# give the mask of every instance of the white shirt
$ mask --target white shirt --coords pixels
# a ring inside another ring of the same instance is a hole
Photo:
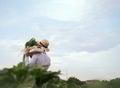
[[[37,53],[33,54],[32,58],[31,59],[29,64],[31,65],[29,66],[40,65],[41,66],[50,65],[50,61],[51,63],[50,58],[45,52],[40,52],[42,53]]]

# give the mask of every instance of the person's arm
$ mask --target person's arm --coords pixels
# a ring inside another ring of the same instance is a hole
[[[33,55],[29,62],[30,67],[31,66],[35,66],[37,63],[37,55]]]
[[[30,49],[30,47],[26,47],[28,48],[25,48],[25,56],[31,56]]]

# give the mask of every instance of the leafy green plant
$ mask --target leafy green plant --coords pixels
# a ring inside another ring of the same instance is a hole
[[[9,79],[8,82],[10,79],[12,83],[13,81],[15,85],[16,83],[16,87],[14,88],[20,88],[24,87],[22,85],[28,86],[24,83],[28,83],[29,84],[30,79],[32,83],[33,82],[37,81],[36,82],[37,86],[42,86],[42,85],[50,80],[54,79],[54,78],[58,77],[58,76],[60,73],[60,71],[57,72],[47,71],[41,68],[37,68],[33,67],[33,68],[28,66],[24,66],[23,63],[20,63],[16,66],[11,67],[13,68],[8,68],[8,69],[6,68],[3,73],[2,71],[0,74],[0,76],[5,76]],[[0,83],[2,83],[1,81]],[[5,80],[5,77],[4,78]]]
[[[8,69],[8,73],[7,74],[13,77],[14,80],[17,80],[15,81],[19,83],[24,81],[29,73],[29,71],[28,73],[29,67],[27,66],[23,66],[23,63],[19,63],[18,65],[13,67],[13,68]]]
[[[35,45],[37,45],[37,40],[36,42],[35,38],[31,38],[30,40],[26,42],[25,47],[31,47]]]
[[[42,86],[43,84],[56,77],[58,77],[58,76],[60,73],[60,71],[56,72],[47,71],[43,69],[35,68],[36,69],[32,69],[30,73],[31,73],[31,76],[32,74],[35,78],[37,86]]]

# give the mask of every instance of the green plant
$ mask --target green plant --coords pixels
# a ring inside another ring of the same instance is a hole
[[[36,42],[35,38],[31,38],[30,40],[25,43],[25,47],[31,47],[35,45],[37,45],[37,40]]]
[[[60,71],[56,72],[47,71],[43,69],[35,68],[36,69],[32,69],[30,73],[31,73],[31,76],[32,74],[35,78],[37,86],[42,86],[43,84],[56,77],[60,74]]]

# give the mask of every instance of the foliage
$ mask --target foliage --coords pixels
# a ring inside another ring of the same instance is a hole
[[[5,75],[1,74],[0,75],[0,88],[16,88],[17,84],[16,83],[12,78],[12,77],[9,76],[4,74]],[[3,71],[3,73],[4,73],[4,72]]]
[[[89,83],[86,84],[81,86],[83,88],[120,88],[120,78],[115,78],[117,79],[113,79],[109,81],[103,80],[105,81],[96,81]]]
[[[35,39],[36,38],[31,38],[27,43],[26,41],[25,47],[30,47],[36,45],[37,45],[37,43]]]
[[[13,68],[6,68],[0,71],[0,88],[27,88],[29,84],[29,87],[31,87],[31,86],[35,81],[37,85],[40,86],[45,83],[47,84],[47,88],[120,88],[120,78],[113,79],[109,81],[105,80],[101,81],[98,80],[89,82],[85,82],[81,81],[78,79],[74,77],[71,77],[67,80],[60,79],[60,77],[58,76],[60,73],[60,71],[57,72],[47,71],[43,69],[39,68],[31,68],[28,66],[24,66],[23,63],[20,63],[16,66],[11,67]],[[36,86],[32,88],[37,88],[37,86]]]
[[[107,85],[107,83],[99,81],[94,81],[94,82],[86,84],[86,87],[85,85],[81,87],[84,88],[108,88]]]
[[[47,84],[47,88],[59,88],[60,78],[58,77],[54,77],[53,79],[49,80]]]
[[[115,78],[117,79],[113,79],[108,83],[109,87],[110,88],[120,88],[120,78]]]
[[[74,77],[70,77],[67,81],[68,84],[73,83],[77,85],[82,85],[86,83],[84,82],[83,82],[78,79]]]
[[[43,84],[56,77],[60,74],[60,71],[56,72],[47,71],[43,69],[36,68],[34,69],[31,71],[30,70],[31,75],[33,75],[34,76],[36,80],[36,84],[39,86],[41,86]]]
[[[71,77],[67,80],[68,88],[80,88],[82,84],[83,86],[84,82],[83,82],[78,79],[74,77]]]
[[[28,71],[29,67],[27,66],[23,66],[22,62],[21,64],[20,62],[18,65],[13,67],[13,68],[8,69],[8,70],[7,74],[12,77],[13,77],[14,80],[19,83],[19,82],[23,82],[29,73]]]
[[[23,88],[22,84],[23,85],[25,86],[24,87],[28,85],[30,81],[32,82],[31,84],[35,83],[33,82],[36,81],[37,85],[40,86],[50,80],[56,77],[58,77],[58,76],[60,73],[60,71],[56,72],[47,71],[43,69],[39,68],[32,68],[28,66],[24,66],[23,63],[20,63],[16,66],[11,67],[13,68],[7,68],[2,71],[0,71],[0,85],[1,83],[0,88],[1,88],[2,85],[2,88],[7,88],[8,88],[8,86],[6,87],[5,87],[6,83],[10,83],[9,82],[13,85],[14,85],[14,87],[10,87],[9,85],[9,88]],[[26,83],[28,83],[28,84],[24,84]]]
[[[64,80],[60,80],[59,84],[59,88],[68,88],[68,85],[66,81]]]

